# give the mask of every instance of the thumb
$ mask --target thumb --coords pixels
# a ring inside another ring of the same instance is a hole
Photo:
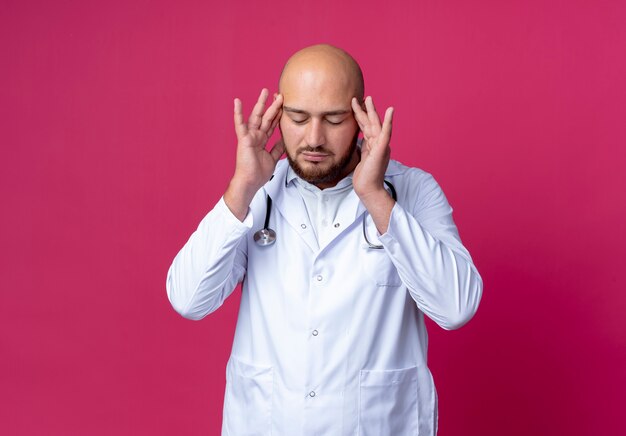
[[[285,148],[283,139],[282,138],[274,144],[270,151],[270,153],[274,160],[275,161],[277,162],[281,157],[285,151]]]
[[[367,141],[364,138],[361,148],[361,160],[367,159],[370,153],[370,148]]]

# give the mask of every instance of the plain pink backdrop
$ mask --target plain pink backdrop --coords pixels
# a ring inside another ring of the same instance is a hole
[[[485,282],[484,297],[476,318],[459,331],[445,332],[430,321],[430,364],[440,396],[440,435],[626,435],[626,280],[625,192],[626,184],[626,3],[622,1],[311,1],[243,2],[117,0],[106,2],[4,0],[0,13],[0,248],[0,435],[219,435],[225,375],[239,297],[235,293],[220,310],[199,323],[183,320],[168,306],[164,278],[172,258],[224,190],[234,167],[235,136],[232,127],[232,98],[239,96],[248,110],[262,86],[274,90],[282,64],[298,47],[327,41],[349,50],[363,65],[367,91],[380,107],[396,107],[392,157],[431,172],[441,184],[455,210],[455,220]]]

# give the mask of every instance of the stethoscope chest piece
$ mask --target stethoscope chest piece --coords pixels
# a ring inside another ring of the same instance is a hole
[[[256,244],[260,246],[268,246],[273,244],[276,240],[276,233],[273,229],[269,228],[269,224],[271,212],[272,201],[268,194],[267,198],[265,222],[263,228],[254,233],[253,238]]]
[[[255,242],[256,243],[261,246],[265,246],[272,245],[276,240],[276,233],[273,229],[267,228],[263,228],[254,233],[253,237]]]

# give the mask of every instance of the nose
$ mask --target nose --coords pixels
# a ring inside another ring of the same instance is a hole
[[[317,147],[321,146],[325,144],[325,138],[323,126],[322,121],[315,118],[312,118],[310,123],[308,123],[306,135],[306,141],[308,146],[313,147]]]

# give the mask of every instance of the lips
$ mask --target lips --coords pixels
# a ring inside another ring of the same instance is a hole
[[[301,152],[302,156],[303,156],[304,160],[311,162],[320,162],[324,160],[330,156],[330,155],[326,153],[314,152],[310,152],[306,151],[308,152]]]

